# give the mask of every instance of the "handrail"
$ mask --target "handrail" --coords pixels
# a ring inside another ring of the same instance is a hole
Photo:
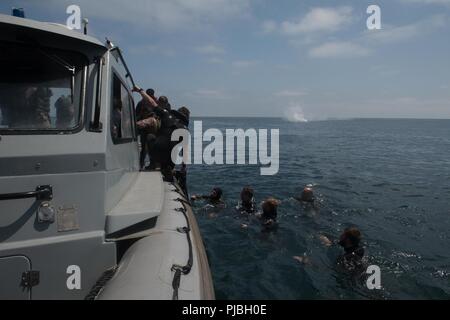
[[[53,197],[53,191],[51,186],[49,185],[46,185],[42,186],[38,186],[35,191],[23,192],[18,193],[0,194],[0,201],[7,200],[25,199],[30,198],[36,198],[36,200],[41,201],[50,201]]]
[[[119,47],[115,47],[110,50],[112,51],[117,51],[122,62],[125,68],[126,72],[127,72],[126,77],[129,78],[133,86],[136,86],[133,78],[126,63],[124,58],[123,57],[122,53]]]

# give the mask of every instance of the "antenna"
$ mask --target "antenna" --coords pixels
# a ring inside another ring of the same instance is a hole
[[[90,21],[86,18],[85,17],[82,21],[82,22],[84,29],[84,34],[87,35],[87,26],[89,22]]]

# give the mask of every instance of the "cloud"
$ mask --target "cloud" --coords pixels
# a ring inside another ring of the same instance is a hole
[[[195,51],[202,54],[209,55],[214,55],[221,54],[225,53],[225,50],[223,48],[213,44],[208,44],[210,45],[206,45],[199,47],[195,48]]]
[[[224,62],[225,61],[221,58],[213,57],[207,60],[207,62],[211,64],[223,64]]]
[[[352,21],[352,14],[353,10],[352,7],[346,6],[334,8],[319,7],[313,8],[303,17],[296,21],[285,21],[281,23],[281,32],[287,35],[296,35],[315,32],[335,32],[350,24]]]
[[[450,0],[401,0],[401,2],[408,3],[429,4],[448,5],[450,5]]]
[[[232,66],[236,68],[247,68],[255,66],[259,64],[261,62],[257,60],[239,60],[237,61],[232,62]]]
[[[340,42],[337,41],[333,42],[328,42],[321,45],[317,47],[312,48],[309,52],[310,57],[317,58],[346,58],[359,57],[366,56],[370,54],[370,50],[358,44],[350,42]]]
[[[381,44],[396,43],[402,41],[406,41],[419,36],[430,33],[438,29],[443,27],[447,24],[448,20],[447,16],[441,15],[435,15],[431,17],[417,22],[412,24],[401,26],[395,26],[383,25],[381,30],[371,31],[367,31],[365,34],[366,40],[372,43],[383,43]]]
[[[399,69],[394,68],[393,66],[385,65],[375,65],[370,67],[370,73],[372,74],[376,74],[383,77],[390,77],[399,75],[401,73]]]
[[[218,99],[226,99],[230,97],[230,96],[226,94],[223,90],[211,89],[200,89],[188,94],[189,95],[196,98]]]
[[[310,57],[317,58],[342,58],[361,57],[370,55],[375,48],[380,45],[395,44],[403,41],[407,41],[433,32],[438,29],[444,27],[448,24],[448,18],[444,15],[436,15],[408,25],[398,26],[383,25],[381,30],[366,31],[359,37],[350,41],[333,41],[324,43],[309,50]]]
[[[248,15],[250,7],[250,0],[138,0],[133,0],[131,3],[121,0],[96,1],[90,0],[77,0],[75,3],[81,7],[83,16],[90,18],[96,18],[105,19],[112,21],[151,28],[151,32],[181,30],[197,28],[201,26],[223,21]],[[44,3],[50,8],[73,4],[74,0],[49,0]],[[40,1],[39,6],[45,6]]]
[[[278,27],[277,23],[275,21],[271,20],[267,20],[263,22],[261,28],[263,33],[271,33],[276,31]]]
[[[285,90],[275,93],[275,96],[282,97],[298,97],[305,96],[307,93],[305,91],[301,90]]]
[[[143,45],[139,46],[133,46],[128,49],[128,52],[135,55],[157,54],[160,55],[167,57],[175,57],[176,55],[176,51],[168,48],[164,46],[154,45]]]

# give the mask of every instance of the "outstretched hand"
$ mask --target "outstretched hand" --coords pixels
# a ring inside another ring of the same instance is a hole
[[[132,90],[134,92],[138,92],[142,91],[142,88],[139,87],[135,85]]]

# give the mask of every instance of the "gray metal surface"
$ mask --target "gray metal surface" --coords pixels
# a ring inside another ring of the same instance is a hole
[[[27,271],[31,269],[30,261],[26,257],[22,256],[12,256],[0,258],[0,274],[4,275],[8,275],[8,277],[2,277],[2,281],[0,287],[0,300],[26,300],[30,299],[31,294],[31,290],[22,287],[21,284],[22,274]]]
[[[68,39],[78,40],[80,43],[84,43],[88,45],[94,45],[98,47],[103,48],[106,52],[106,48],[103,43],[92,37],[91,36],[82,34],[82,33],[73,31],[63,25],[52,23],[36,21],[34,20],[21,18],[8,15],[0,14],[0,28],[9,27],[21,28],[25,32],[30,33],[38,31],[38,30],[48,34],[52,34],[54,38],[56,36],[61,36],[61,38]]]
[[[161,174],[158,172],[142,172],[137,177],[133,184],[129,189],[125,196],[121,200],[114,209],[107,214],[106,225],[106,233],[110,234],[154,217],[160,215],[162,209],[164,197],[164,187]]]

